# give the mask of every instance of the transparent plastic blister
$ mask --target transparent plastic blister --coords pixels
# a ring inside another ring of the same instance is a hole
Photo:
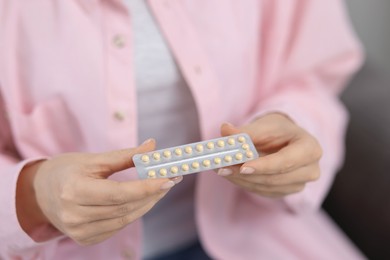
[[[137,154],[133,156],[133,160],[140,179],[155,178],[168,178],[200,172],[243,163],[260,157],[253,143],[247,134],[238,134],[229,136],[168,148],[154,151],[142,154]]]

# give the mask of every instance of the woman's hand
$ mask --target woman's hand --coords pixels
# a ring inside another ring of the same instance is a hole
[[[233,166],[224,168],[219,170],[218,174],[225,177],[230,181],[246,190],[263,196],[276,198],[299,192],[304,189],[306,183],[317,180],[320,175],[319,161],[322,155],[322,150],[318,142],[314,137],[291,121],[288,117],[278,113],[272,113],[259,118],[253,122],[240,128],[236,128],[229,124],[222,125],[221,132],[223,136],[244,132],[249,134],[260,154],[260,158],[247,162],[240,166]]]
[[[154,141],[150,140],[137,148],[98,154],[75,153],[61,155],[46,161],[40,162],[31,176],[36,175],[33,179],[32,188],[35,192],[36,203],[39,207],[35,211],[41,211],[46,221],[81,245],[88,245],[100,242],[110,237],[124,227],[142,216],[148,211],[177,183],[181,181],[182,176],[172,180],[166,179],[140,180],[124,182],[118,182],[106,179],[112,174],[134,166],[131,158],[136,153],[142,153],[154,149],[155,145]],[[23,211],[22,196],[17,196],[17,202],[18,214]],[[26,216],[18,216],[23,228],[23,219],[28,228]],[[35,223],[44,223],[42,219]]]

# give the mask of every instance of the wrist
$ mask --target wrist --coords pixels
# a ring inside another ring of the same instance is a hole
[[[19,223],[22,228],[28,235],[34,239],[34,234],[41,233],[43,228],[51,226],[50,223],[43,213],[38,204],[36,197],[35,190],[33,184],[39,168],[44,161],[36,161],[25,166],[20,173],[18,178],[16,192],[16,211]]]

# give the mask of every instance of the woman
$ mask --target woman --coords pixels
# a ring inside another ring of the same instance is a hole
[[[7,259],[119,259],[123,258],[174,259],[204,258],[229,259],[355,259],[363,257],[333,225],[319,207],[341,162],[343,137],[347,115],[337,98],[346,80],[359,65],[361,52],[345,16],[345,11],[341,0],[317,1],[157,1],[121,1],[116,0],[94,1],[81,0],[65,1],[0,1],[0,29],[1,143],[1,170],[0,197],[2,204],[0,234],[0,257]],[[133,154],[155,149],[156,143],[152,138],[137,147],[138,140],[154,137],[159,148],[237,133],[249,133],[263,157],[243,165],[221,169],[215,174],[208,172],[171,179],[137,180],[131,159]]]

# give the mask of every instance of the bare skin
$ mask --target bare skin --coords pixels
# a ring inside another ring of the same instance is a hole
[[[276,113],[272,113],[259,118],[250,124],[237,128],[229,124],[222,125],[221,132],[223,136],[235,134],[242,132],[248,133],[262,156],[255,160],[247,162],[242,165],[229,167],[219,170],[219,174],[226,177],[228,180],[246,190],[266,197],[279,198],[290,194],[299,192],[303,190],[306,183],[317,180],[320,176],[320,172],[319,161],[322,155],[322,150],[316,139],[306,131],[298,126],[286,116]]]
[[[137,148],[98,154],[76,153],[61,155],[48,160],[37,162],[26,167],[21,174],[18,183],[16,201],[18,218],[23,229],[33,238],[38,241],[50,240],[50,237],[41,237],[39,233],[50,233],[54,236],[62,233],[82,245],[89,245],[98,243],[112,236],[118,231],[142,216],[147,212],[177,183],[181,181],[182,176],[171,180],[167,179],[139,180],[124,182],[118,182],[106,179],[111,175],[117,172],[133,167],[132,156],[136,153],[142,153],[155,149],[155,140],[150,140]]]
[[[178,177],[174,179],[160,179],[119,182],[106,179],[111,175],[122,170],[134,167],[131,158],[133,154],[150,151],[155,148],[155,140],[150,140],[137,148],[98,154],[76,153],[60,155],[51,159],[34,163],[25,167],[19,177],[16,198],[16,204],[19,221],[23,229],[36,241],[44,241],[57,235],[62,233],[82,245],[89,245],[98,243],[108,238],[127,225],[141,217],[153,207],[173,186],[181,181],[183,177]],[[223,124],[220,131],[223,136],[244,132],[250,135],[256,147],[262,155],[260,158],[240,165],[220,169],[218,173],[243,189],[262,196],[277,198],[298,192],[304,189],[306,183],[317,180],[320,175],[319,163],[322,153],[321,147],[314,137],[291,121],[288,117],[277,113],[272,113],[264,116],[245,126],[237,128],[229,124]]]

